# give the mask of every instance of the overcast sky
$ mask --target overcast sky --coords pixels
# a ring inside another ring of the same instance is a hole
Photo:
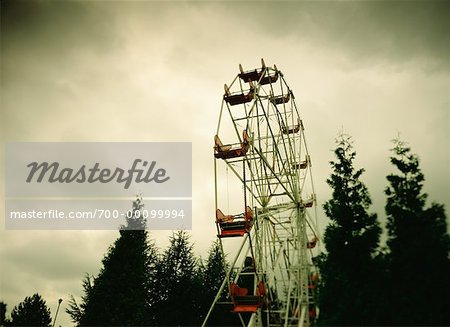
[[[341,129],[353,136],[358,166],[366,169],[363,179],[368,187],[381,223],[385,220],[383,191],[386,186],[385,176],[392,170],[388,162],[390,141],[399,134],[420,157],[430,199],[450,206],[450,153],[448,142],[450,135],[450,2],[350,2],[110,2],[106,1],[52,2],[2,2],[1,55],[1,127],[2,141],[190,141],[193,145],[193,238],[197,253],[203,255],[215,237],[214,213],[212,144],[218,118],[224,83],[230,83],[237,73],[239,62],[247,69],[259,67],[260,57],[269,65],[277,64],[294,93],[304,122],[308,145],[311,154],[322,229],[327,223],[320,206],[331,196],[326,184],[335,136]],[[119,232],[83,231],[10,231],[0,230],[0,298],[8,304],[9,311],[26,296],[40,292],[54,313],[58,298],[68,299],[68,294],[81,295],[81,280],[84,273],[98,274],[101,259]],[[161,248],[166,247],[168,232],[150,232]],[[58,323],[68,326],[70,319],[62,310]],[[0,205],[1,216],[4,221],[4,201]],[[1,179],[3,185],[4,175],[2,159]]]

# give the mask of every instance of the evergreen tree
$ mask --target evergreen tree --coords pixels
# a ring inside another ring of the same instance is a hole
[[[419,167],[419,160],[402,141],[396,140],[392,150],[391,163],[398,169],[398,173],[387,176],[389,185],[386,189],[387,201],[386,206],[389,254],[387,255],[391,274],[389,287],[390,293],[390,316],[393,324],[420,325],[450,325],[449,309],[450,305],[450,270],[449,255],[450,243],[447,231],[445,210],[443,206],[433,202],[430,207],[426,207],[427,194],[422,191],[424,176]]]
[[[170,245],[163,255],[160,273],[158,278],[161,292],[161,299],[157,306],[158,317],[157,321],[160,326],[196,326],[201,324],[200,309],[201,292],[205,292],[201,287],[201,283],[196,265],[196,261],[193,252],[193,246],[190,242],[188,234],[183,231],[178,231],[171,236],[170,241]]]
[[[68,307],[65,311],[71,316],[72,320],[76,325],[80,325],[84,317],[84,312],[86,308],[86,304],[88,303],[89,299],[89,295],[91,294],[94,277],[89,276],[89,274],[85,274],[82,283],[84,293],[81,298],[81,302],[79,306],[74,298],[71,294],[68,303]]]
[[[4,326],[9,322],[6,318],[6,316],[7,304],[2,301],[0,301],[0,326]]]
[[[89,277],[85,277],[83,284],[85,294],[82,299],[82,303],[78,306],[75,301],[71,301],[67,311],[78,325],[114,325],[129,326],[150,325],[154,324],[154,303],[157,301],[153,299],[156,282],[155,276],[158,264],[158,257],[154,244],[149,244],[147,240],[148,235],[141,212],[143,207],[142,199],[138,198],[133,204],[133,217],[127,219],[127,225],[120,228],[120,236],[110,248],[102,261],[103,267],[97,277],[92,281]]]
[[[332,198],[324,204],[325,213],[331,221],[326,229],[324,238],[327,254],[320,258],[321,284],[319,297],[320,301],[320,325],[365,325],[377,323],[375,314],[378,298],[376,291],[376,279],[374,258],[378,245],[381,230],[378,224],[376,214],[368,213],[371,200],[367,188],[360,180],[363,169],[354,169],[354,162],[356,155],[349,136],[342,134],[336,140],[337,146],[334,152],[337,160],[330,162],[333,172],[327,182],[332,189]]]
[[[207,303],[212,303],[225,277],[226,273],[225,259],[223,255],[221,250],[219,241],[215,241],[212,245],[209,250],[208,256],[203,272],[203,285],[205,290],[204,292]]]
[[[225,278],[228,266],[221,250],[219,241],[215,241],[210,247],[207,260],[201,270],[202,280],[202,310],[201,321],[204,320],[219,290],[221,285]],[[234,326],[239,324],[238,315],[230,313],[232,307],[225,305],[216,305],[208,318],[208,325],[215,326]],[[220,302],[226,302],[228,293],[226,285],[223,292],[223,293],[219,299]]]
[[[14,307],[11,313],[11,326],[51,326],[51,317],[50,310],[47,306],[45,300],[37,293],[36,293],[30,297],[25,297],[24,301],[18,304],[18,306]]]

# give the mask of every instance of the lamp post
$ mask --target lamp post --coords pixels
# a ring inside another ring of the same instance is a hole
[[[59,310],[61,303],[63,300],[61,299],[58,300],[58,305],[57,310],[55,314],[54,320],[52,326],[53,327],[55,326],[56,321]]]

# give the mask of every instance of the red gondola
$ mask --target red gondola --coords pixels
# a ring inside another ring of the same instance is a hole
[[[246,82],[251,81],[258,81],[264,73],[266,67],[265,63],[263,59],[261,59],[261,67],[260,69],[256,69],[249,71],[244,71],[242,66],[240,63],[239,66],[240,72],[238,76],[244,81]]]
[[[317,273],[311,273],[308,279],[308,289],[316,289],[317,287],[318,277]]]
[[[274,65],[275,72],[271,73],[266,68],[266,66],[263,59],[261,59],[261,65],[262,65],[260,69],[256,69],[249,71],[244,71],[242,67],[243,66],[239,64],[239,66],[240,72],[238,76],[244,81],[246,82],[251,81],[255,81],[259,82],[260,85],[265,85],[270,83],[274,83],[278,80],[279,76],[278,68]]]
[[[270,98],[270,100],[274,105],[284,104],[282,103],[287,103],[290,99],[291,92],[289,92],[285,95],[273,96]]]
[[[247,92],[247,93],[243,91],[243,92],[240,91],[232,93],[229,90],[228,86],[225,83],[225,93],[223,97],[226,102],[232,106],[245,103],[252,101],[254,96],[255,90],[253,84],[250,84],[250,88]]]
[[[227,159],[239,157],[244,156],[247,152],[249,147],[250,139],[246,130],[243,130],[243,142],[239,144],[235,144],[223,145],[218,135],[215,135],[214,139],[215,143],[214,149],[215,151],[215,157],[221,159]],[[240,145],[239,148],[235,146]]]
[[[231,297],[234,307],[232,312],[236,313],[240,313],[247,312],[253,313],[257,312],[257,309],[263,307],[264,304],[265,288],[264,284],[261,280],[258,284],[256,291],[256,295],[248,295],[248,289],[240,287],[234,283],[230,283],[230,293]]]
[[[263,76],[259,81],[260,85],[265,85],[270,83],[274,83],[278,80],[279,74],[280,73],[276,70],[272,75]]]
[[[307,248],[310,249],[314,248],[316,245],[318,240],[317,237],[314,237],[312,240],[307,242]]]
[[[300,128],[300,123],[297,124],[292,126],[282,126],[282,133],[287,134],[294,134],[299,132]]]
[[[306,156],[305,160],[298,163],[294,163],[292,166],[293,169],[306,169],[308,166],[310,162],[309,156]]]
[[[305,201],[303,203],[304,207],[308,208],[312,207],[315,201],[315,196],[313,195],[311,195],[311,197]]]
[[[298,133],[298,132],[300,129],[300,124],[296,124],[298,125],[290,126],[285,126],[281,127],[281,131],[285,134],[293,134]]]
[[[220,230],[219,238],[230,237],[237,237],[242,236],[246,233],[249,233],[253,225],[253,212],[250,207],[247,206],[245,212],[241,214],[235,215],[224,215],[220,209],[216,209],[216,222],[219,224]]]
[[[315,305],[311,304],[309,307],[309,317],[311,320],[315,319],[317,315],[316,310],[316,309]]]

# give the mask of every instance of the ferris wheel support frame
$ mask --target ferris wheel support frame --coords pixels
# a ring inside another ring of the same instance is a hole
[[[262,315],[265,314],[268,322],[275,315],[285,327],[310,325],[310,287],[310,266],[308,252],[308,230],[319,240],[319,233],[317,229],[317,209],[309,155],[304,133],[304,127],[291,90],[288,86],[281,71],[267,67],[262,61],[263,66],[260,71],[254,70],[260,76],[255,85],[249,80],[250,92],[245,91],[240,73],[231,81],[230,88],[238,81],[239,90],[246,98],[242,105],[245,116],[239,116],[231,111],[231,106],[242,102],[227,103],[224,96],[220,111],[216,135],[219,134],[224,114],[228,112],[234,132],[240,144],[244,141],[237,126],[242,122],[246,124],[245,130],[250,136],[249,147],[251,151],[246,150],[242,158],[224,160],[227,168],[231,170],[243,186],[244,196],[244,208],[247,208],[247,194],[252,207],[255,211],[255,219],[252,229],[247,232],[201,326],[206,326],[208,320],[224,291],[226,286],[230,289],[231,275],[239,258],[250,253],[256,264],[255,275],[271,287],[266,288],[266,295],[269,299],[265,310],[259,309],[252,315],[247,327],[261,325]],[[310,218],[306,208],[309,207],[302,198],[302,192],[307,180],[311,185],[315,220]],[[218,211],[218,175],[217,156],[214,160],[215,196],[215,206]],[[279,76],[281,95],[275,97],[275,88],[270,77],[271,73],[278,74],[275,83]],[[266,90],[259,81],[265,76],[269,76],[269,84]],[[219,237],[223,260],[225,266],[225,255],[223,239]],[[306,165],[302,168],[300,160],[301,153],[306,153],[305,159]],[[283,199],[271,204],[274,196]],[[247,326],[239,312],[238,313],[242,325]],[[240,269],[232,281],[237,282]],[[225,84],[225,93],[230,94],[229,89]],[[217,223],[217,234],[221,232]],[[242,174],[238,170],[242,164]],[[306,167],[308,171],[300,171]],[[249,247],[244,251],[246,243]],[[247,98],[251,93],[252,99]],[[233,92],[234,102],[236,97]],[[248,180],[245,173],[249,174]]]

